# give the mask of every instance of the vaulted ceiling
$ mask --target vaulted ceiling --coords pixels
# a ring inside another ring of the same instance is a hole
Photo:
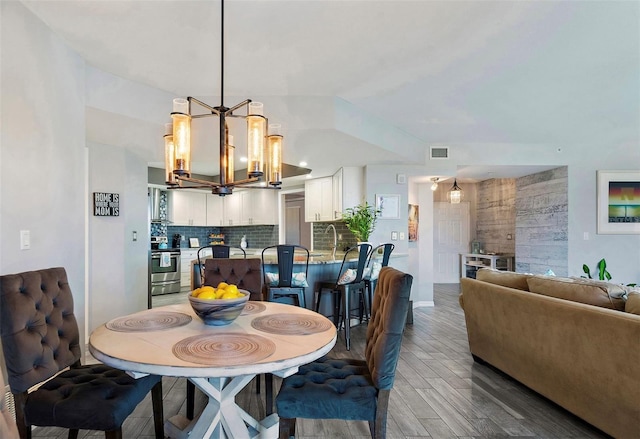
[[[430,145],[475,146],[494,144],[578,144],[638,137],[640,93],[640,2],[601,1],[503,1],[229,0],[225,2],[224,102],[228,107],[247,98],[264,102],[269,121],[283,124],[287,148],[285,162],[296,164],[303,159],[318,174],[329,173],[338,166],[382,163],[425,164]],[[79,1],[23,0],[24,4],[95,68],[181,97],[194,96],[216,106],[220,99],[220,1],[160,0]],[[116,143],[120,140],[103,138],[119,122],[132,131],[138,124],[127,116],[88,111],[88,139]],[[156,130],[157,154],[149,158],[150,163],[160,162],[162,126],[168,119],[171,103],[166,102],[166,115],[151,122],[149,132]],[[212,156],[204,152],[194,158],[196,167]]]

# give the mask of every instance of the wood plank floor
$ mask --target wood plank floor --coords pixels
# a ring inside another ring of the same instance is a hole
[[[414,325],[407,325],[394,387],[391,394],[388,421],[388,438],[521,438],[608,438],[608,436],[506,376],[486,366],[474,363],[468,349],[463,313],[458,304],[459,284],[437,284],[435,290],[435,307],[414,309]],[[344,438],[359,439],[369,437],[368,424],[364,422],[331,420],[300,420],[298,424],[298,438]],[[146,398],[124,424],[124,438],[153,439],[150,397]],[[163,383],[165,417],[185,412],[185,380],[165,376]],[[352,329],[352,349],[348,353],[344,348],[344,340],[341,336],[331,354],[337,357],[363,356],[366,327],[362,325]],[[264,418],[264,399],[255,393],[255,381],[239,394],[239,405],[257,418]],[[56,428],[36,428],[33,433],[33,438],[66,439],[66,431]],[[82,431],[79,438],[102,436],[100,432]],[[154,306],[171,302],[171,297],[161,296],[162,300],[154,302]],[[202,407],[205,402],[200,393],[196,405]]]

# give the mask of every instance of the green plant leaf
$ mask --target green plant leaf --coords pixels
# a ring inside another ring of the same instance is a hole
[[[367,241],[370,235],[374,230],[377,217],[380,212],[373,206],[366,203],[351,208],[346,208],[342,218],[348,228],[354,235],[358,241]]]

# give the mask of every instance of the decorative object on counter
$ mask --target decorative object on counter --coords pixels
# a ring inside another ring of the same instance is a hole
[[[457,179],[454,178],[454,183],[452,187],[447,193],[447,197],[448,201],[452,204],[458,204],[462,201],[464,194],[462,190],[457,184]]]
[[[222,234],[210,234],[209,237],[210,241],[209,245],[213,246],[214,245],[223,245],[225,244],[224,240],[226,235]]]
[[[242,249],[246,249],[247,248],[247,244],[246,235],[242,235],[244,236],[241,238],[240,246]]]
[[[358,241],[363,242],[368,241],[370,235],[375,228],[377,219],[381,211],[365,202],[364,204],[361,204],[352,208],[347,208],[342,218],[348,228],[354,235]]]
[[[376,209],[378,212],[378,217],[381,219],[400,219],[400,195],[396,194],[376,194],[375,201],[376,205]]]
[[[165,171],[166,183],[171,189],[190,188],[210,188],[213,193],[221,196],[230,195],[235,187],[254,188],[264,189],[264,186],[251,186],[251,184],[264,180],[268,188],[279,189],[282,178],[282,149],[283,137],[280,132],[280,125],[269,125],[271,133],[267,133],[267,120],[263,115],[263,104],[248,99],[230,108],[224,105],[224,0],[221,0],[221,19],[220,106],[213,107],[193,97],[185,99],[178,98],[173,100],[172,124],[167,124],[165,137]],[[219,182],[193,178],[191,170],[191,118],[219,117]],[[228,133],[227,117],[234,118],[244,118],[247,122],[247,179],[235,181],[233,136]],[[192,107],[193,102],[207,110],[203,113],[194,114]],[[246,116],[240,116],[233,112],[247,106]],[[265,166],[265,150],[268,155]],[[266,178],[262,178],[266,172]]]
[[[198,248],[200,247],[199,240],[198,238],[189,238],[190,248]]]

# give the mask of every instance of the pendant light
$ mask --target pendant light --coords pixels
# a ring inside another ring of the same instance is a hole
[[[462,200],[464,195],[462,190],[457,184],[457,179],[454,179],[454,183],[452,187],[448,192],[447,195],[448,201],[452,204],[459,204]]]

